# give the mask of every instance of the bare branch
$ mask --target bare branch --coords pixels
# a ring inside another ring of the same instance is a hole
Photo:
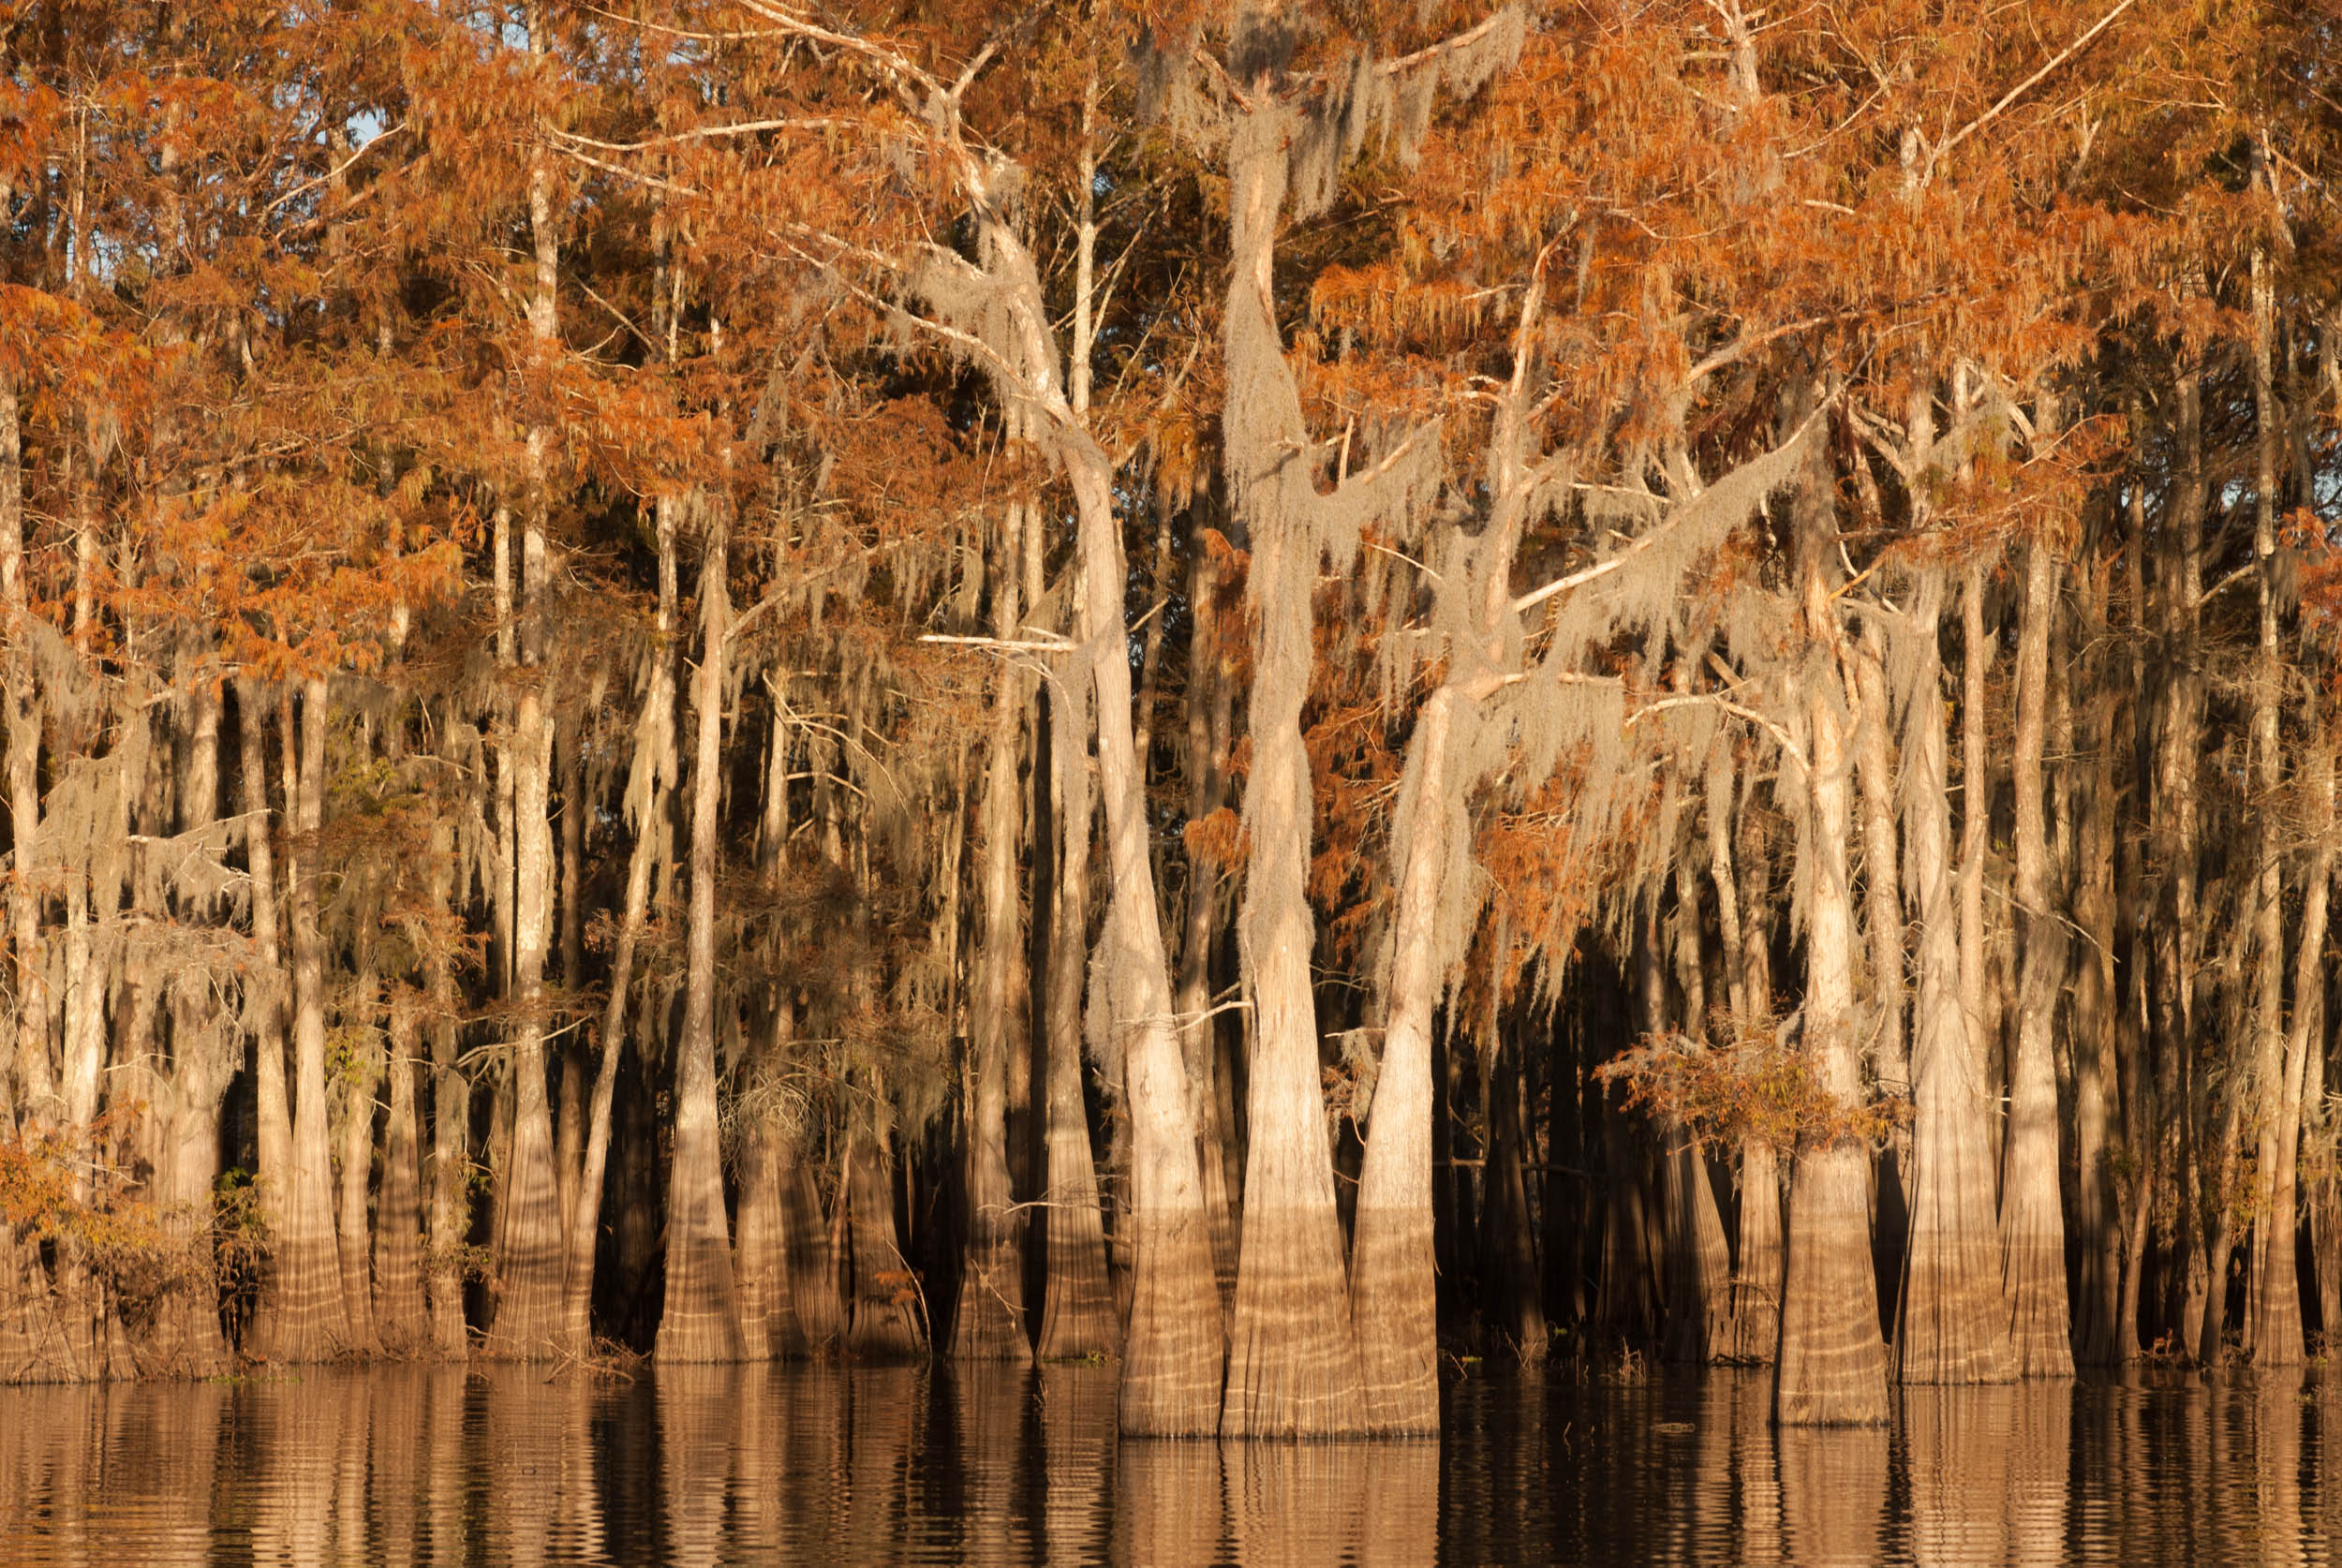
[[[1980,116],[1930,149],[1920,185],[1927,185],[1938,161],[1957,145],[2008,109],[2012,103],[2067,62],[2128,10],[2137,0],[2119,0],[2113,7],[2067,47],[2029,77],[2012,88]]]

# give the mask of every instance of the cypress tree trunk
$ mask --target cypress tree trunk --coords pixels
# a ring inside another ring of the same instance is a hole
[[[956,1359],[1029,1360],[1031,1353],[1025,1338],[1021,1215],[1014,1211],[1008,1158],[1010,1036],[1026,1024],[1018,869],[1022,793],[1017,766],[1026,682],[1005,660],[995,677],[992,734],[982,805],[978,880],[983,909],[976,987],[970,1016],[970,1083],[966,1135],[966,1237],[952,1347]],[[994,630],[1004,641],[1014,640],[1021,622],[1015,565],[1020,554],[1025,522],[1023,503],[1010,503],[992,584]]]
[[[1877,614],[1862,614],[1860,641],[1847,643],[1845,673],[1849,693],[1856,699],[1855,742],[1863,856],[1863,925],[1867,949],[1871,1022],[1865,1027],[1874,1074],[1890,1098],[1908,1096],[1911,1070],[1905,1026],[1905,949],[1896,823],[1896,761],[1885,668],[1886,647]],[[1874,1252],[1885,1322],[1893,1323],[1899,1311],[1898,1293],[1908,1246],[1910,1140],[1907,1131],[1897,1128],[1875,1156]]]
[[[1742,1364],[1771,1364],[1777,1351],[1782,1259],[1777,1161],[1771,1142],[1753,1134],[1741,1140],[1737,1255],[1727,1280],[1724,1339],[1717,1354]],[[1744,922],[1732,847],[1735,789],[1733,757],[1721,741],[1710,753],[1704,782],[1710,876],[1717,902],[1721,943],[1735,1048],[1752,1037],[1759,1013],[1769,1006],[1769,981],[1752,933],[1758,924],[1753,909]]]
[[[846,1345],[853,1354],[879,1359],[913,1358],[925,1355],[927,1340],[923,1304],[915,1274],[899,1248],[895,1212],[894,1160],[887,1128],[875,1112],[856,1112],[853,1116],[867,1124],[847,1138],[840,1183],[851,1247],[853,1301]]]
[[[389,1016],[388,1109],[383,1143],[382,1172],[377,1207],[373,1268],[375,1327],[383,1348],[396,1354],[412,1355],[428,1344],[428,1312],[422,1268],[422,1221],[416,1077],[421,1063],[416,998],[410,989],[401,985],[392,998]]]
[[[2009,1107],[2000,1212],[2004,1281],[2011,1314],[2011,1339],[2020,1376],[2070,1376],[2073,1369],[2067,1292],[2064,1225],[2058,1177],[2058,1101],[2051,1030],[2067,969],[2066,937],[2053,898],[2043,765],[2052,623],[2055,614],[2056,566],[2047,542],[2036,538],[2025,545],[2017,677],[2018,710],[2013,755],[2016,872],[2013,893],[2023,931],[2018,1027],[2010,1071]]]
[[[512,1133],[502,1173],[496,1264],[499,1293],[488,1343],[495,1353],[532,1360],[559,1354],[565,1249],[545,1059],[543,979],[554,906],[556,869],[549,811],[553,728],[547,713],[549,677],[542,673],[548,591],[548,464],[554,432],[533,422],[526,433],[526,492],[521,565],[520,665],[511,733],[514,869],[510,998],[518,1016],[511,1045]],[[532,155],[527,193],[535,270],[527,314],[532,352],[545,369],[559,352],[556,326],[558,250],[548,155],[541,149]],[[533,4],[527,13],[529,53],[541,59],[547,51],[543,19]]]
[[[2077,1168],[2074,1223],[2079,1239],[2074,1345],[2076,1360],[2096,1366],[2117,1359],[2117,1321],[2124,1250],[2112,1163],[2119,1070],[2115,876],[2118,803],[2114,789],[2116,714],[2112,661],[2099,652],[2081,655],[2083,705],[2079,758],[2068,763],[2075,803],[2075,921],[2084,938],[2075,969],[2071,1017]],[[2111,626],[2106,564],[2102,555],[2079,565],[2085,633],[2095,643]]]
[[[18,867],[34,864],[39,853],[39,748],[42,711],[34,676],[23,541],[20,419],[15,382],[7,369],[0,366],[0,695],[5,695],[6,764],[14,860]],[[29,1132],[46,1125],[55,1115],[45,943],[41,932],[42,899],[33,878],[12,874],[7,882],[15,1016],[15,1038],[8,1043],[15,1093],[0,1133]],[[35,1238],[0,1222],[0,1383],[75,1381],[87,1375],[71,1354]]]
[[[1093,820],[1088,752],[1088,705],[1081,670],[1070,659],[1050,680],[1049,751],[1059,834],[1053,894],[1044,1040],[1045,1138],[1045,1294],[1038,1354],[1048,1361],[1113,1354],[1120,1343],[1119,1324],[1107,1268],[1103,1217],[1082,1085],[1082,989],[1087,971],[1089,854]]]
[[[2185,1354],[2196,1354],[2201,1342],[2208,1278],[2204,1226],[2190,1160],[2197,1112],[2192,1087],[2196,1013],[2195,969],[2201,939],[2198,926],[2198,806],[2195,771],[2201,740],[2197,668],[2201,598],[2201,518],[2205,491],[2201,436],[2200,383],[2192,371],[2178,377],[2175,434],[2180,451],[2162,526],[2164,544],[2159,586],[2163,601],[2164,710],[2154,786],[2156,854],[2170,902],[2156,923],[2157,1093],[2168,1130],[2160,1158],[2174,1176],[2178,1213],[2174,1235],[2175,1268],[2170,1326]]]
[[[1433,966],[1439,945],[1431,926],[1440,912],[1450,839],[1447,746],[1455,708],[1465,697],[1445,683],[1425,701],[1409,743],[1409,786],[1401,804],[1403,824],[1394,840],[1402,847],[1384,1043],[1360,1178],[1352,1272],[1351,1308],[1367,1428],[1388,1435],[1427,1435],[1438,1432],[1436,1298],[1431,1183],[1431,1028],[1442,978]]]
[[[622,911],[613,952],[600,1034],[600,1054],[592,1088],[575,1203],[566,1216],[562,1338],[570,1354],[582,1354],[590,1346],[593,1278],[618,1067],[626,1041],[625,1021],[660,837],[658,826],[666,817],[673,727],[673,667],[665,649],[676,627],[675,554],[677,508],[672,496],[654,501],[659,556],[659,594],[654,644],[647,660],[647,688],[623,806],[634,831]]]
[[[147,1330],[144,1360],[196,1378],[225,1372],[230,1355],[220,1326],[217,1285],[204,1226],[219,1168],[219,1106],[237,1066],[233,1017],[212,998],[210,974],[197,969],[171,975],[165,983],[171,1020],[171,1075],[156,1108],[160,1144],[156,1187],[178,1245],[190,1250],[188,1278],[169,1290]],[[216,820],[220,699],[215,688],[200,683],[186,702],[185,767],[179,794],[179,831],[185,836],[211,827]],[[186,915],[216,919],[219,910],[206,899],[186,910]]]
[[[1860,1142],[1821,1130],[1801,1132],[1792,1184],[1774,1403],[1775,1420],[1785,1425],[1883,1425],[1888,1415],[1885,1366],[1869,1237],[1869,1159]],[[1831,690],[1833,666],[1817,659],[1809,667],[1804,702],[1807,805],[1800,821],[1808,884],[1807,981],[1803,1047],[1815,1083],[1844,1107],[1858,1103],[1861,1088],[1851,970],[1854,933],[1847,862],[1849,765],[1843,722],[1847,694]],[[1816,649],[1832,649],[1841,635],[1825,575],[1825,553],[1834,539],[1826,473],[1809,457],[1798,525],[1805,637]]]
[[[831,1218],[823,1213],[815,1169],[797,1139],[784,1135],[777,1154],[782,1198],[793,1321],[808,1354],[822,1354],[837,1347],[845,1338],[846,1321],[837,1267],[839,1247]],[[845,1223],[845,1203],[841,1193],[835,1225]]]
[[[2256,1048],[2257,1182],[2247,1343],[2259,1366],[2298,1365],[2304,1353],[2296,1269],[2296,1220],[2292,1172],[2297,1158],[2300,1077],[2290,1063],[2283,1009],[2282,881],[2275,803],[2282,781],[2278,707],[2281,692],[2276,570],[2275,495],[2279,412],[2274,386],[2274,291],[2266,250],[2255,250],[2252,262],[2253,352],[2257,440],[2255,555],[2257,566],[2259,642],[2252,697],[2252,735],[2255,762],[2257,895],[2253,1019]],[[2307,947],[2312,918],[2323,932],[2324,890],[2321,873],[2305,903],[2303,976],[2315,983],[2322,971]],[[2309,990],[2296,988],[2296,1012],[2308,1015]]]
[[[469,1348],[460,1259],[469,1223],[469,1156],[470,1083],[457,1062],[456,988],[447,954],[436,945],[424,954],[424,992],[433,1015],[429,1024],[433,1115],[425,1268],[432,1347],[440,1356],[462,1357]],[[433,908],[447,910],[453,903],[452,831],[442,823],[433,828]]]
[[[1248,1083],[1248,1150],[1238,1295],[1221,1421],[1223,1436],[1332,1436],[1362,1429],[1356,1347],[1347,1319],[1324,1308],[1346,1294],[1343,1250],[1326,1130],[1312,970],[1315,931],[1305,886],[1312,833],[1312,788],[1301,717],[1313,662],[1313,599],[1320,558],[1319,499],[1294,452],[1307,435],[1273,310],[1273,244],[1284,190],[1289,113],[1273,101],[1238,117],[1229,154],[1232,265],[1224,324],[1230,408],[1244,410],[1224,428],[1230,487],[1252,528],[1253,558],[1246,584],[1253,629],[1253,682],[1247,717],[1253,752],[1241,812],[1250,847],[1239,930],[1254,1036]]]
[[[739,1361],[745,1354],[722,1182],[716,1094],[716,885],[719,869],[722,771],[721,728],[728,623],[726,519],[719,510],[710,526],[701,571],[702,654],[693,693],[696,728],[690,841],[689,898],[685,1015],[676,1055],[674,1133],[667,1206],[665,1296],[655,1352],[661,1361],[694,1363]]]
[[[767,1360],[788,1355],[800,1347],[789,1274],[790,1241],[783,1191],[782,1142],[768,1115],[749,1111],[749,1125],[742,1132],[737,1182],[735,1273],[745,1360]],[[763,1052],[768,1061],[758,1081],[764,1081],[786,1025],[778,1021]]]
[[[1169,967],[1159,919],[1149,848],[1149,827],[1130,717],[1131,681],[1124,640],[1107,629],[1122,626],[1123,560],[1113,508],[1112,477],[1104,452],[1085,436],[1069,446],[1068,474],[1076,501],[1090,675],[1097,701],[1098,771],[1106,823],[1110,898],[1101,947],[1113,1050],[1119,1044],[1131,1125],[1131,1207],[1125,1219],[1131,1243],[1132,1302],[1126,1328],[1119,1420],[1126,1435],[1196,1436],[1213,1430],[1221,1388],[1221,1332],[1209,1235],[1187,1078],[1172,1020]]]
[[[285,700],[282,719],[289,799],[295,818],[286,861],[292,968],[294,1073],[289,1162],[284,1171],[283,1228],[275,1237],[276,1312],[269,1353],[274,1359],[298,1363],[331,1359],[352,1348],[336,1252],[334,1214],[329,1201],[332,1176],[327,1094],[323,945],[320,934],[315,845],[321,823],[326,760],[327,681],[312,676],[303,686],[297,729],[289,693]]]
[[[1931,566],[1919,572],[1911,612],[1920,661],[1912,688],[1905,737],[1906,895],[1919,937],[1913,1044],[1914,1102],[1912,1214],[1896,1348],[1901,1380],[1906,1383],[1994,1383],[2016,1376],[1994,1235],[1991,1144],[1986,1090],[1961,992],[1961,957],[1950,868],[1946,719],[1938,637],[1945,588],[1943,568]]]
[[[1215,1271],[1224,1310],[1232,1310],[1238,1262],[1238,1238],[1231,1170],[1235,1163],[1230,1087],[1223,1069],[1221,1030],[1211,1013],[1214,948],[1222,925],[1221,866],[1190,854],[1175,996],[1181,1043],[1195,1104],[1200,1175],[1211,1227]],[[1224,806],[1228,787],[1235,680],[1230,670],[1218,569],[1199,522],[1193,541],[1194,562],[1190,597],[1192,629],[1187,710],[1187,766],[1190,783],[1189,822],[1201,823]]]
[[[361,969],[349,993],[353,1005],[342,1017],[345,1050],[335,1076],[334,1108],[338,1196],[336,1224],[342,1290],[352,1351],[363,1355],[378,1354],[382,1348],[373,1316],[372,1241],[368,1205],[377,1083],[381,1066],[374,1017],[379,984],[371,969],[371,957],[362,943]]]
[[[2268,1203],[2258,1228],[2263,1236],[2255,1250],[2260,1273],[2254,1287],[2256,1366],[2287,1368],[2301,1364],[2305,1349],[2298,1280],[2300,1211],[2298,1167],[2310,1058],[2323,1051],[2317,1028],[2322,1015],[2323,953],[2329,920],[2329,893],[2334,865],[2335,788],[2333,756],[2320,725],[2313,724],[2313,737],[2305,762],[2305,786],[2310,798],[2312,847],[2293,973],[2294,1014],[2287,1038],[2269,1158]],[[2326,1317],[2327,1334],[2334,1337],[2339,1324]]]

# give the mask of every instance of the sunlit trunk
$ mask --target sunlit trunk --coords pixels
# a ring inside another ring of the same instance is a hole
[[[1863,1144],[1836,1129],[1801,1130],[1792,1178],[1774,1417],[1785,1426],[1882,1425],[1888,1417],[1886,1369],[1869,1234],[1869,1158]],[[1862,1092],[1852,978],[1854,929],[1847,851],[1850,808],[1844,690],[1831,690],[1831,670],[1816,661],[1802,695],[1806,803],[1799,823],[1807,893],[1805,1006],[1801,1047],[1813,1080],[1840,1108],[1852,1109]],[[1798,523],[1804,634],[1816,647],[1832,647],[1842,634],[1825,576],[1825,553],[1835,534],[1827,489],[1810,459]]]
[[[1301,412],[1273,310],[1273,245],[1285,187],[1288,119],[1273,103],[1238,116],[1228,154],[1232,267],[1224,319],[1230,408],[1245,410],[1224,429],[1230,486],[1251,528],[1252,561],[1246,584],[1253,633],[1253,681],[1247,711],[1252,753],[1241,811],[1250,848],[1238,928],[1254,1037],[1248,1078],[1248,1145],[1238,1285],[1221,1421],[1223,1436],[1316,1436],[1353,1433],[1364,1425],[1356,1347],[1347,1316],[1325,1309],[1346,1294],[1347,1281],[1322,1095],[1312,974],[1316,928],[1305,884],[1313,836],[1312,774],[1301,718],[1313,664],[1313,601],[1323,547],[1312,479],[1288,447],[1302,431]]]
[[[1022,1214],[1014,1209],[1008,1154],[1010,1037],[1028,1024],[1019,883],[1022,799],[1017,764],[1027,691],[1024,676],[1004,660],[996,674],[988,760],[982,790],[977,880],[981,906],[975,986],[969,1021],[966,1174],[966,1238],[951,1354],[958,1359],[1030,1359],[1024,1322]],[[1026,524],[1022,503],[1011,503],[997,556],[992,586],[994,632],[1004,641],[1014,639],[1022,621],[1015,570]]]
[[[1038,1354],[1045,1359],[1072,1359],[1112,1354],[1121,1338],[1107,1266],[1101,1203],[1082,1085],[1082,993],[1088,971],[1088,917],[1093,809],[1088,751],[1089,708],[1084,673],[1070,660],[1049,682],[1049,747],[1058,836],[1043,1043],[1045,1054],[1045,1183],[1044,1219],[1045,1285]]]
[[[665,1293],[656,1351],[662,1362],[735,1362],[745,1355],[721,1172],[716,1082],[717,881],[720,858],[723,712],[728,615],[726,520],[719,512],[709,530],[701,570],[702,652],[692,695],[697,741],[693,762],[686,1000],[681,1036],[672,1046],[675,1060],[674,1151],[667,1202]]]
[[[2008,1298],[2016,1369],[2022,1376],[2069,1376],[2073,1370],[2067,1291],[2064,1219],[2060,1202],[2058,1102],[2051,1030],[2068,970],[2064,913],[2053,908],[2043,765],[2052,623],[2056,613],[2056,563],[2046,541],[2035,539],[2023,548],[2023,601],[2017,670],[2017,717],[2012,766],[2016,872],[2013,892],[2023,939],[2017,1028],[2011,1067],[2000,1211],[2004,1285]]]
[[[284,1226],[275,1238],[275,1324],[268,1353],[275,1360],[297,1362],[328,1360],[352,1348],[336,1251],[330,1147],[323,944],[320,933],[316,849],[324,801],[328,684],[321,676],[303,682],[297,723],[290,695],[285,699],[282,721],[293,832],[288,841],[287,878],[292,971],[294,1073],[289,1159],[280,1201]]]
[[[1906,777],[1905,850],[1907,902],[1918,938],[1912,1063],[1914,1105],[1911,1224],[1896,1346],[1901,1380],[1907,1383],[1997,1383],[2015,1375],[1995,1228],[1987,1093],[1961,996],[1960,954],[1949,854],[1947,736],[1937,633],[1942,616],[1946,572],[1939,566],[1920,572],[1911,611],[1920,660],[1908,707],[1904,749]]]

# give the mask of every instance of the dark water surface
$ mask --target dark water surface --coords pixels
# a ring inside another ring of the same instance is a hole
[[[0,1391],[0,1564],[181,1564],[957,1563],[1303,1564],[1533,1563],[2327,1563],[2342,1526],[2342,1384],[2316,1378],[2266,1387],[2172,1377],[1996,1390],[1905,1391],[1896,1427],[1868,1433],[1774,1431],[1762,1374],[1719,1373],[1618,1383],[1480,1376],[1453,1388],[1442,1443],[1270,1445],[1118,1442],[1112,1369],[1071,1367],[970,1375],[921,1368],[793,1367],[588,1382],[518,1372],[402,1369],[220,1384]]]

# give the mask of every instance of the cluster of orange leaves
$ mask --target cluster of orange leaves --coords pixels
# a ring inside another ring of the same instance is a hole
[[[1597,1080],[1623,1087],[1626,1104],[1682,1125],[1697,1138],[1730,1143],[1756,1136],[1779,1148],[1855,1141],[1877,1145],[1909,1120],[1909,1102],[1881,1095],[1850,1103],[1817,1082],[1804,1055],[1784,1046],[1771,1030],[1756,1030],[1723,1050],[1686,1050],[1680,1039],[1650,1037],[1594,1070]]]

